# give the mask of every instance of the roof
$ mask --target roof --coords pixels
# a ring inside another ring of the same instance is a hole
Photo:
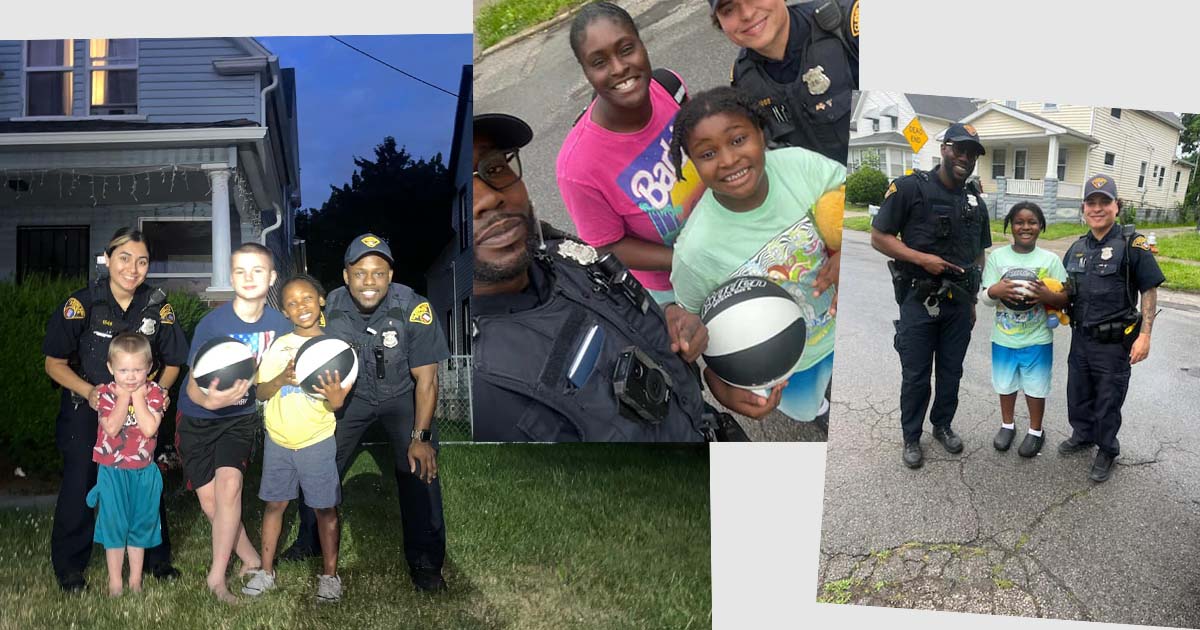
[[[855,147],[888,144],[893,144],[906,147],[910,146],[909,142],[902,134],[893,131],[877,133],[867,136],[856,138],[851,138],[848,146]]]
[[[905,95],[917,115],[944,119],[953,122],[976,111],[977,107],[971,98],[910,94]]]
[[[102,131],[133,131],[175,129],[253,127],[259,126],[256,122],[245,119],[198,123],[153,123],[138,121],[108,120],[99,119],[32,121],[0,121],[0,133],[56,133]]]
[[[1168,124],[1177,130],[1182,131],[1186,129],[1181,123],[1180,117],[1172,112],[1145,110],[1139,110],[1148,115]]]

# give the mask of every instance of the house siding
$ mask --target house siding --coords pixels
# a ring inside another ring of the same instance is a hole
[[[4,73],[0,81],[0,119],[19,116],[21,108],[21,64],[22,54],[20,41],[4,40],[0,42],[0,72]]]
[[[1017,119],[1010,115],[995,111],[990,111],[970,122],[976,129],[981,139],[986,145],[991,139],[1017,136],[1044,135],[1044,130],[1033,125]]]
[[[1092,107],[1057,104],[1057,108],[1053,110],[1044,110],[1042,101],[1018,101],[1019,109],[1046,119],[1058,124],[1089,135],[1092,122]]]
[[[1121,119],[1113,118],[1105,108],[1098,108],[1092,133],[1101,142],[1091,150],[1092,170],[1107,173],[1115,178],[1120,196],[1137,204],[1167,208],[1174,205],[1171,190],[1172,166],[1179,140],[1178,130],[1155,118],[1136,110],[1123,110]],[[1169,172],[1160,189],[1157,184],[1157,178],[1151,181],[1155,166],[1165,166]],[[1137,188],[1140,164],[1147,161],[1146,186],[1144,191]],[[1115,152],[1116,158],[1114,167],[1103,166],[1104,152]]]
[[[1171,208],[1176,204],[1183,202],[1192,174],[1192,168],[1177,164],[1170,170],[1168,180],[1164,185],[1169,185],[1172,190],[1169,194]],[[1175,173],[1179,173],[1180,180],[1177,192],[1173,191],[1174,185]]]

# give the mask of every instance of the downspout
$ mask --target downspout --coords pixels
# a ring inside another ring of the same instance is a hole
[[[276,217],[275,223],[270,226],[262,230],[260,237],[260,244],[266,246],[268,234],[282,226],[282,222],[283,212],[278,203],[272,202],[272,203]]]
[[[277,56],[271,55],[268,59],[268,69],[271,73],[272,77],[272,82],[261,91],[260,100],[260,114],[259,121],[261,127],[267,127],[266,118],[266,113],[267,93],[276,89],[279,84],[279,77],[278,73],[275,69],[277,66]]]

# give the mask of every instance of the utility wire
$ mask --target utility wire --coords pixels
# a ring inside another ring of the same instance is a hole
[[[335,36],[329,36],[330,38],[359,53],[381,64],[406,76],[421,83],[445,93],[455,98],[459,98],[457,94],[420,78],[390,64],[358,48]]]

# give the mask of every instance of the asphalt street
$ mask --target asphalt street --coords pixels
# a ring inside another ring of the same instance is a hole
[[[531,125],[535,139],[521,151],[523,178],[538,217],[561,229],[576,233],[557,189],[554,168],[558,150],[577,117],[589,103],[593,92],[571,50],[568,38],[570,23],[568,19],[476,60],[474,71],[475,113],[512,113]],[[654,68],[667,67],[681,76],[691,93],[729,84],[730,71],[738,49],[711,25],[708,4],[697,0],[634,0],[618,2],[634,17]],[[762,420],[738,419],[753,440],[823,441],[824,433],[811,423],[796,423],[775,412]]]
[[[1017,402],[1018,440],[1009,452],[996,452],[990,444],[1000,422],[998,400],[990,381],[989,309],[982,306],[965,364],[955,428],[966,445],[962,455],[950,455],[926,432],[922,442],[927,459],[923,469],[909,470],[901,462],[902,441],[898,407],[901,366],[892,345],[892,322],[897,312],[883,258],[870,247],[867,233],[845,232],[834,392],[825,482],[819,599],[834,602],[1168,626],[1200,627],[1200,501],[1200,446],[1195,435],[1200,406],[1200,312],[1187,300],[1159,299],[1164,309],[1156,320],[1150,358],[1134,367],[1120,436],[1122,452],[1113,475],[1104,485],[1086,479],[1093,455],[1059,456],[1055,446],[1069,435],[1065,392],[1069,329],[1055,332],[1055,379],[1044,422],[1047,440],[1041,455],[1027,461],[1015,450],[1028,425],[1023,398]]]

